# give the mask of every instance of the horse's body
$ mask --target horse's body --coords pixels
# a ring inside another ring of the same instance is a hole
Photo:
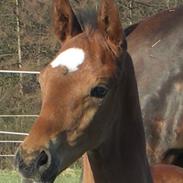
[[[172,165],[158,164],[159,165],[155,165],[151,166],[151,171],[153,179],[153,183],[183,183],[183,168],[181,168],[177,166]],[[87,154],[86,154],[84,155],[83,156],[83,183],[95,183],[95,182],[91,169],[90,163],[88,159]]]
[[[177,166],[171,165],[167,165],[161,164],[159,165],[155,165],[151,167],[151,170],[154,183],[183,183],[183,168],[181,168]]]
[[[127,40],[129,53],[131,54],[135,69],[139,91],[140,100],[144,123],[146,133],[148,156],[151,163],[158,163],[165,162],[183,166],[183,7],[165,11],[146,19],[138,24],[137,24],[131,28],[127,29],[126,34],[128,34]]]
[[[16,155],[16,166],[19,171],[27,180],[32,179],[37,182],[48,183],[54,182],[56,176],[82,155],[83,153],[88,152],[91,167],[93,176],[96,183],[137,183],[151,183],[152,181],[149,167],[146,155],[145,138],[134,71],[132,61],[126,49],[126,41],[119,18],[117,7],[112,0],[101,0],[97,17],[97,27],[90,26],[82,29],[77,20],[67,0],[54,0],[54,13],[55,31],[62,44],[61,50],[58,55],[40,74],[40,82],[42,93],[42,106],[39,118],[34,124],[28,136],[20,146]]]

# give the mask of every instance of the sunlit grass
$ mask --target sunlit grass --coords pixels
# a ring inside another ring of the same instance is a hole
[[[80,183],[80,178],[81,172],[80,168],[75,168],[73,169],[69,168],[63,172],[56,180],[55,183]],[[18,174],[16,173],[18,172],[5,170],[4,171],[0,171],[0,183],[20,183],[21,181],[21,180]]]

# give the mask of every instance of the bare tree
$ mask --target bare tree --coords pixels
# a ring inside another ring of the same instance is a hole
[[[18,58],[18,68],[21,69],[22,67],[22,58],[21,54],[22,55],[21,49],[21,45],[20,30],[20,26],[19,11],[19,0],[15,0],[16,4],[16,19],[17,35],[17,42]],[[22,80],[23,82],[22,74],[20,74],[20,94],[23,95],[22,86]]]

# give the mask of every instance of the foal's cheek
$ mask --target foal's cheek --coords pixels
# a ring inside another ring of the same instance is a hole
[[[91,123],[94,116],[95,116],[95,112],[96,113],[98,108],[96,107],[89,107],[83,114],[79,119],[78,117],[78,121],[74,122],[76,123],[76,127],[72,130],[67,133],[67,140],[70,145],[72,145],[72,146],[77,144],[77,140],[84,134],[87,129],[88,127],[89,129],[90,123]]]

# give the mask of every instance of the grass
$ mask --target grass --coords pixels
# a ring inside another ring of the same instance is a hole
[[[63,172],[56,180],[55,183],[79,183],[80,181],[81,170],[79,168],[75,169],[68,168],[68,169]],[[21,180],[18,174],[14,171],[3,170],[5,171],[0,171],[0,183],[20,183],[21,181]]]

